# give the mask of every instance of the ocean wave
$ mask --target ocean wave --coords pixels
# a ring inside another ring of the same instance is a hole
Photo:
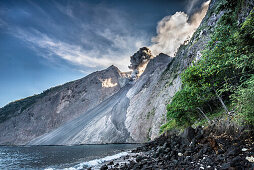
[[[120,158],[120,157],[128,155],[128,152],[122,152],[114,155],[108,156],[107,156],[103,158],[95,159],[87,162],[79,163],[80,164],[73,166],[75,167],[65,168],[63,169],[66,170],[80,170],[85,168],[94,167],[99,165],[105,162],[106,162]],[[44,169],[47,170],[57,170],[53,168],[46,168],[48,169]]]

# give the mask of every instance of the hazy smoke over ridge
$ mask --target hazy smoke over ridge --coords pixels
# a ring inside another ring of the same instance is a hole
[[[210,1],[206,1],[208,2],[203,3],[202,8],[200,11],[194,14],[189,18],[189,16],[183,12],[176,12],[174,15],[165,17],[158,23],[157,28],[157,36],[153,37],[151,41],[154,44],[149,47],[155,56],[162,52],[171,56],[174,56],[174,54],[179,46],[185,42],[183,41],[187,40],[187,38],[191,37],[200,24],[202,20],[205,16],[209,6]]]
[[[199,1],[200,0],[189,0],[188,4],[188,8],[186,12],[188,13],[186,14],[190,14],[192,11],[194,7]]]
[[[129,67],[129,69],[133,70],[131,77],[134,79],[140,76],[144,71],[150,59],[153,58],[151,51],[146,47],[143,47],[139,49],[140,50],[135,53],[135,54],[130,57],[130,61],[131,63]]]

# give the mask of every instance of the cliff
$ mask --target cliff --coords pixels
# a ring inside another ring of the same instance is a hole
[[[162,72],[167,68],[167,64],[173,59],[166,55],[161,55],[152,59],[151,59],[147,66],[145,71],[137,81],[131,81],[123,87],[115,94],[92,109],[86,112],[83,112],[80,116],[73,120],[66,123],[62,126],[49,133],[34,139],[27,144],[32,145],[65,145],[90,143],[117,143],[134,142],[138,142],[141,140],[137,140],[132,136],[132,132],[129,128],[133,122],[138,123],[133,121],[129,122],[128,117],[128,109],[133,105],[130,102],[135,94],[141,93],[142,89],[155,85]],[[140,105],[135,108],[137,109],[142,105]],[[146,101],[146,98],[142,99]],[[143,104],[140,102],[137,104]]]

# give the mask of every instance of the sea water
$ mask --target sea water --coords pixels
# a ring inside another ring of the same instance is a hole
[[[87,145],[65,146],[0,146],[0,169],[36,169],[53,170],[64,169],[68,170],[82,169],[90,167],[94,167],[105,162],[127,155],[130,149],[136,148],[139,144],[106,144],[104,145]]]

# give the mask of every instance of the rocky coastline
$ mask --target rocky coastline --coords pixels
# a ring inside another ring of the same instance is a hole
[[[194,129],[190,127],[185,129],[182,133],[175,131],[168,131],[153,141],[146,143],[142,146],[135,149],[128,155],[107,163],[100,167],[101,170],[112,169],[198,169],[196,170],[205,169],[220,169],[224,170],[229,169],[233,170],[240,169],[254,169],[254,131],[250,128],[241,130],[240,132],[233,128],[225,130],[212,125],[206,128],[198,127]]]

